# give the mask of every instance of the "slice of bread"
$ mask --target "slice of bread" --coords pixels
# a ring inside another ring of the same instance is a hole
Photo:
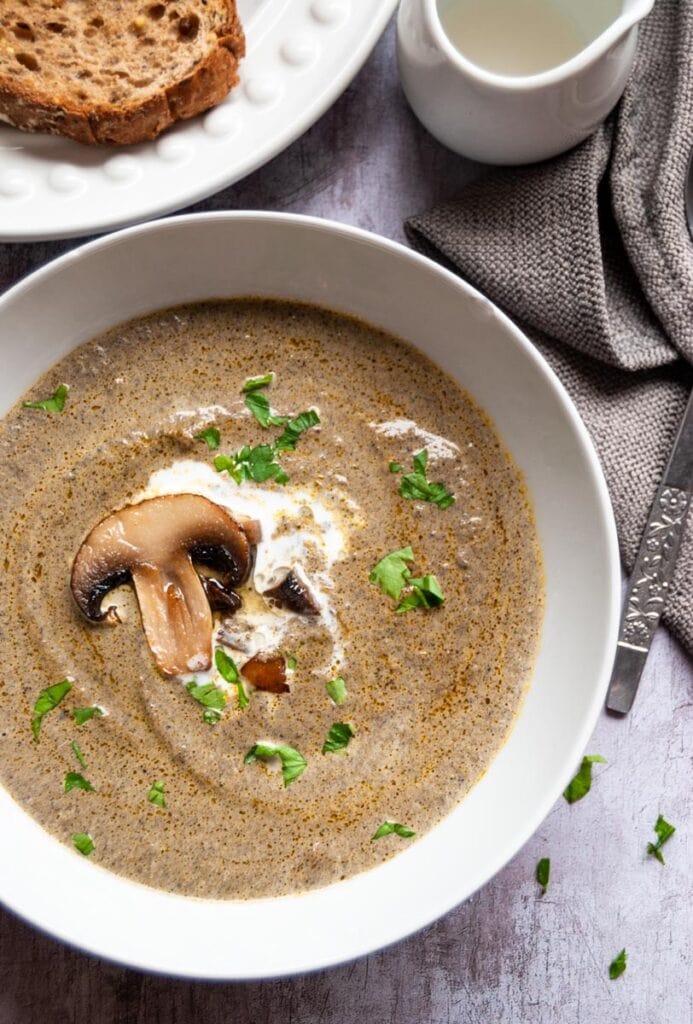
[[[238,80],[237,66],[245,51],[244,37],[233,0],[0,0],[0,120],[24,130],[64,135],[83,143],[130,144],[155,138],[175,121],[193,116],[219,103]]]

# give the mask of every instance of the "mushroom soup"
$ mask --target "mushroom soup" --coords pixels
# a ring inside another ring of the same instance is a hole
[[[0,528],[5,546],[0,597],[0,781],[50,833],[107,868],[152,886],[201,897],[240,898],[271,896],[328,884],[383,862],[436,824],[487,769],[513,724],[531,674],[542,619],[543,581],[534,520],[523,480],[483,411],[444,373],[409,345],[355,320],[310,306],[252,299],[176,308],[128,323],[76,349],[43,377],[0,423]]]

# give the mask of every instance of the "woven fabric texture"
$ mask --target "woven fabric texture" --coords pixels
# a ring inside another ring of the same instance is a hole
[[[630,570],[693,383],[693,246],[686,219],[685,189],[693,142],[693,0],[656,0],[654,10],[642,25],[634,69],[619,107],[593,137],[566,155],[529,167],[493,170],[467,187],[459,198],[409,220],[405,228],[413,246],[453,268],[501,306],[525,329],[564,383],[588,427],[603,465],[614,508],[624,565]],[[690,519],[664,620],[693,655],[693,531]]]

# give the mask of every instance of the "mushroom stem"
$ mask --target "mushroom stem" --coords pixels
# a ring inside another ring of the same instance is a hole
[[[177,676],[208,669],[211,665],[213,621],[211,610],[202,582],[187,556],[179,557],[164,570],[145,565],[132,570],[132,580],[138,600],[145,635],[159,670],[166,676]]]

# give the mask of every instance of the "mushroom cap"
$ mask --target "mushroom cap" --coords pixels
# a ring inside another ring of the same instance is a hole
[[[219,571],[227,588],[238,586],[247,579],[252,565],[251,548],[246,529],[224,509],[202,496],[191,494],[178,494],[149,499],[114,512],[93,528],[80,547],[72,566],[71,587],[76,603],[87,619],[93,622],[118,622],[115,608],[101,609],[105,595],[117,585],[132,580],[136,590],[146,636],[160,670],[169,676],[210,667],[213,623],[208,598],[192,561],[198,561]]]

